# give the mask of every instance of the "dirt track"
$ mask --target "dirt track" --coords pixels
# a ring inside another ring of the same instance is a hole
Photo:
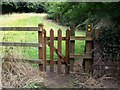
[[[76,64],[74,70],[75,70],[74,72],[70,72],[70,74],[69,75],[61,74],[57,74],[56,72],[52,73],[47,70],[47,72],[43,72],[39,71],[39,69],[38,67],[34,68],[36,67],[31,67],[30,65],[26,63],[26,64],[24,63],[25,66],[23,66],[23,63],[21,63],[17,64],[12,62],[12,65],[17,72],[13,72],[11,67],[11,72],[7,73],[7,72],[3,70],[2,73],[3,78],[2,83],[4,88],[22,88],[31,83],[33,83],[41,87],[54,88],[86,88],[84,87],[93,88],[114,88],[118,87],[120,88],[119,84],[118,86],[118,82],[115,78],[111,77],[104,77],[97,79],[95,79],[89,75],[87,75],[82,72],[82,68],[79,62],[75,63]],[[4,69],[7,67],[3,67]],[[14,66],[17,65],[17,67]],[[10,62],[9,64],[11,64]],[[10,70],[9,68],[8,70]],[[22,69],[23,71],[21,71]],[[33,87],[35,87],[34,85]],[[49,70],[49,67],[48,68]],[[18,69],[19,68],[21,69]],[[24,70],[23,69],[24,67]]]

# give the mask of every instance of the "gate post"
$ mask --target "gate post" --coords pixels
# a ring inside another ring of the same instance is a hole
[[[70,54],[73,54],[74,56],[75,52],[75,40],[70,40]],[[76,37],[75,36],[75,25],[73,23],[70,27],[70,36]],[[74,57],[72,58],[70,58],[70,71],[74,71],[73,66],[74,68],[74,61],[75,61]]]
[[[42,45],[43,51],[43,71],[46,71],[46,42],[47,40],[46,35],[46,31],[47,30],[43,29],[43,41]]]
[[[93,24],[87,24],[86,27],[86,39],[85,52],[85,56],[83,57],[83,61],[85,73],[89,73],[92,72],[93,56],[93,50],[92,52],[93,49],[93,45],[94,47],[93,42],[94,38],[92,37],[94,37],[94,33]]]
[[[70,39],[70,32],[67,28],[66,33],[66,52],[65,56],[66,60],[65,71],[66,74],[69,74],[69,60],[70,62],[69,57],[69,49],[70,51],[69,45],[70,41],[69,43]]]
[[[41,23],[39,23],[38,26],[38,43],[44,45],[41,43],[43,43],[43,39],[42,41],[43,37],[43,26],[45,26]],[[38,47],[38,57],[40,60],[41,58],[43,62],[43,46],[42,47]],[[39,64],[39,68],[42,72],[43,70],[43,63],[41,64]]]

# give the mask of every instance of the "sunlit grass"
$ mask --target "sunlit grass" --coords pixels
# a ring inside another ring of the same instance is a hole
[[[62,35],[65,36],[65,30],[68,29],[69,29],[69,27],[63,26],[58,25],[58,24],[53,22],[53,21],[45,19],[46,15],[47,14],[36,14],[32,13],[28,14],[22,13],[24,14],[14,14],[4,15],[0,15],[0,21],[3,23],[0,23],[0,26],[18,27],[37,27],[39,23],[43,23],[44,24],[44,28],[45,28],[47,32],[47,36],[49,36],[49,30],[52,29],[54,30],[55,36],[57,36],[57,30],[60,29],[62,30]],[[9,31],[5,32],[0,32],[1,34],[4,33],[4,35],[1,39],[2,41],[15,42],[32,42],[37,43],[38,41],[38,36],[37,32],[31,31],[33,32],[17,31],[19,32],[15,31]],[[17,53],[18,50],[19,51],[23,53],[19,53],[17,54],[21,54],[21,57],[35,59],[39,58],[38,57],[38,49],[36,48],[30,47],[26,47],[22,48],[20,47],[18,48],[14,48],[15,52],[16,51],[15,53]],[[75,46],[75,53],[80,54],[82,54],[84,50],[84,46],[85,42],[83,41],[76,41],[75,44],[76,48]],[[85,32],[81,31],[81,32],[76,31],[76,36],[85,36]],[[65,43],[63,40],[62,45],[62,53],[65,54]],[[51,58],[50,57],[50,50],[48,46],[47,47],[47,59]],[[54,42],[56,49],[57,47],[57,41]],[[57,59],[57,55],[55,53],[54,59]]]

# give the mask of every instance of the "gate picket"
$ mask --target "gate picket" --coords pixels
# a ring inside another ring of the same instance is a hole
[[[54,72],[54,32],[51,28],[50,33],[50,72]]]
[[[43,25],[42,24],[38,24],[38,30],[39,28],[38,33],[38,43],[41,44],[42,44],[42,43],[43,39],[42,41],[43,37],[42,39],[43,29]],[[43,62],[43,46],[42,48],[38,47],[38,58],[42,60]],[[43,68],[43,64],[39,64],[39,68],[42,72]]]
[[[46,30],[43,30],[43,70],[46,71]]]
[[[59,28],[58,33],[58,53],[60,53],[61,55],[62,51],[62,32]],[[61,73],[61,58],[58,54],[58,73]]]

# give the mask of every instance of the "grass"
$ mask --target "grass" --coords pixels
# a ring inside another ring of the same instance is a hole
[[[27,27],[27,26],[32,27],[37,27],[39,22],[44,24],[44,28],[45,28],[47,32],[47,36],[49,36],[49,30],[52,29],[55,31],[55,36],[57,36],[57,30],[59,29],[63,30],[62,31],[63,36],[65,36],[65,30],[68,29],[69,29],[69,27],[63,26],[61,26],[54,22],[50,20],[48,20],[44,17],[46,17],[46,14],[42,14],[28,13],[30,14],[26,13],[27,14],[23,13],[21,14],[12,14],[0,15],[0,23],[1,21],[0,26],[1,26],[18,27],[16,26],[24,27],[22,26]],[[4,36],[0,39],[1,41],[18,42],[39,42],[37,41],[38,39],[37,32],[31,31],[33,32],[17,31],[19,32],[14,31],[10,31],[4,32],[1,31],[0,34]],[[37,59],[38,57],[38,52],[37,48],[29,47],[14,47],[13,52],[19,55],[20,53],[20,57],[24,58]],[[84,48],[85,42],[83,41],[76,41],[75,44],[75,53],[78,54],[82,54],[84,50]],[[85,32],[81,31],[82,32],[76,31],[75,35],[78,36],[85,36]],[[65,43],[66,42],[62,41],[62,53],[65,54]],[[49,53],[50,51],[48,45],[47,47],[47,59],[51,58],[50,57],[50,53]],[[55,41],[54,44],[57,49],[57,41]],[[57,59],[57,55],[55,53],[54,59]],[[6,48],[8,49],[12,48],[10,47]]]

